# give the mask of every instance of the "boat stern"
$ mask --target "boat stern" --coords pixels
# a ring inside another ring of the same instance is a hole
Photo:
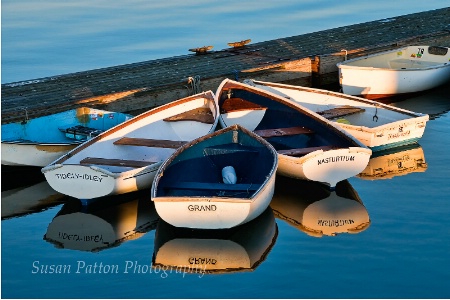
[[[117,179],[115,174],[94,166],[69,165],[55,164],[42,168],[42,173],[44,174],[47,181],[53,189],[63,194],[80,199],[90,199],[114,194],[118,189]]]
[[[237,226],[248,221],[251,210],[251,200],[245,199],[239,200],[233,199],[227,202],[225,198],[223,201],[217,201],[207,198],[189,198],[183,199],[166,197],[151,198],[154,201],[156,210],[158,214],[164,221],[177,227],[204,229],[223,229]]]
[[[313,152],[307,155],[300,157],[294,157],[286,155],[279,155],[279,163],[278,174],[299,179],[303,179],[325,183],[333,189],[339,181],[345,180],[358,174],[365,169],[370,159],[372,152],[370,149],[361,147],[350,147],[325,151],[319,150]]]

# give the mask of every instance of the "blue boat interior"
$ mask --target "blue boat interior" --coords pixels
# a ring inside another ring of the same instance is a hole
[[[283,134],[264,137],[279,153],[285,151],[297,149],[308,148],[312,150],[316,150],[320,148],[340,148],[359,145],[356,141],[344,134],[336,134],[337,130],[331,125],[313,117],[294,107],[281,102],[276,101],[269,97],[252,92],[247,90],[235,88],[231,90],[231,97],[251,102],[263,107],[267,107],[265,114],[261,121],[255,129],[255,132],[267,130],[280,129],[288,129],[302,127],[306,130],[302,132],[294,132]],[[222,108],[229,95],[222,93],[219,100],[219,106],[222,112]],[[301,156],[310,152],[306,151],[297,151],[297,155],[294,150],[292,154],[282,153],[294,156]]]
[[[203,196],[252,198],[271,173],[275,171],[274,166],[276,155],[262,143],[242,131],[238,131],[238,140],[232,140],[236,137],[235,130],[223,133],[204,140],[185,149],[174,158],[163,172],[158,184],[157,196]],[[238,181],[234,184],[223,184],[222,169],[227,166],[233,166]]]
[[[77,144],[86,140],[133,117],[125,113],[110,112],[80,108],[59,113],[32,119],[24,118],[22,122],[11,123],[2,125],[1,128],[2,141],[8,142],[50,144],[56,144],[60,143],[69,144]]]

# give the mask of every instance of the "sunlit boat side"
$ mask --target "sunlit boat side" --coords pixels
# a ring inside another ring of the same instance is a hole
[[[181,99],[145,112],[97,136],[81,145],[42,169],[46,179],[53,188],[61,193],[80,199],[90,199],[110,195],[126,193],[149,188],[160,165],[179,147],[189,141],[214,131],[218,122],[218,106],[213,92],[208,91]]]

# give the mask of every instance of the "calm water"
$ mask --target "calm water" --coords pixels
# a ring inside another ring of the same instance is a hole
[[[399,107],[430,114],[431,118],[419,146],[402,148],[373,157],[370,167],[393,170],[389,176],[370,177],[369,171],[341,183],[335,193],[330,193],[317,184],[278,178],[276,192],[270,209],[252,223],[231,230],[208,232],[178,230],[158,220],[147,191],[97,200],[87,207],[81,207],[79,201],[51,191],[38,170],[2,169],[1,274],[3,298],[403,298],[449,298],[450,200],[450,134],[450,86],[434,91],[396,103]],[[110,1],[79,1],[71,5],[53,1],[2,1],[2,83],[22,80],[162,57],[186,54],[185,49],[212,43],[218,48],[225,48],[226,42],[250,38],[256,42],[442,7],[444,1],[408,1],[408,7],[384,0],[361,4],[358,0],[337,4],[333,1],[284,1],[280,3],[191,1],[190,5],[176,2],[171,5],[146,1],[128,1],[126,7]]]

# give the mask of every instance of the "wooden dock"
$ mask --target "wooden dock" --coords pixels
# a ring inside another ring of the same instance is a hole
[[[358,56],[396,48],[400,46],[417,44],[443,46],[450,46],[450,7],[441,9],[423,12],[306,34],[246,45],[239,48],[230,48],[198,54],[191,54],[75,73],[11,83],[2,84],[1,99],[1,114],[2,124],[54,113],[82,106],[87,106],[120,112],[130,112],[135,114],[203,90],[215,90],[224,78],[239,80],[250,78],[261,80],[316,87],[336,86],[338,82],[338,70],[335,63],[342,61],[346,55],[350,59]]]

